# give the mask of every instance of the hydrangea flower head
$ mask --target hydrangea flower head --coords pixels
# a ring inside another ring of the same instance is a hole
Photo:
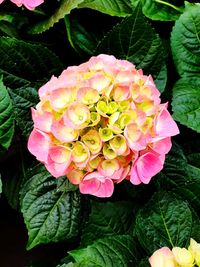
[[[53,76],[50,81],[39,89],[40,102],[36,105],[36,109],[32,108],[32,116],[34,123],[34,128],[28,140],[28,149],[37,159],[43,163],[51,174],[56,177],[66,175],[71,183],[79,185],[80,191],[84,194],[90,194],[100,197],[108,197],[112,195],[114,188],[114,183],[118,183],[127,178],[134,186],[143,183],[148,184],[153,176],[159,172],[163,167],[165,156],[171,148],[171,136],[176,135],[179,131],[176,124],[167,110],[167,104],[160,104],[160,94],[155,85],[151,76],[145,76],[141,70],[137,70],[133,64],[125,60],[118,60],[113,56],[101,54],[95,57],[91,57],[89,61],[78,66],[69,67],[57,78]]]

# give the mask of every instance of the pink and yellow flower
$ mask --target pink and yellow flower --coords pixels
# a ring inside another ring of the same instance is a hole
[[[176,262],[173,254],[171,250],[167,247],[162,247],[153,253],[153,254],[149,259],[149,261],[151,265],[151,267],[178,267],[178,266]]]
[[[195,241],[195,240],[191,238],[190,240],[190,244],[188,248],[174,247],[173,247],[171,251],[168,247],[163,247],[155,251],[151,257],[149,258],[149,262],[151,266],[152,267],[187,267],[200,266],[200,244]]]
[[[80,65],[67,68],[58,78],[54,77],[39,89],[40,101],[32,112],[32,116],[34,123],[34,128],[29,138],[28,149],[37,159],[43,163],[51,174],[56,177],[66,175],[71,183],[79,185],[80,191],[85,194],[90,194],[100,197],[108,197],[112,195],[114,188],[114,184],[126,179],[135,185],[142,183],[148,184],[152,177],[158,173],[163,167],[165,156],[171,148],[171,137],[179,133],[178,127],[167,110],[167,104],[160,104],[160,94],[155,85],[151,76],[145,76],[141,70],[136,70],[133,64],[125,60],[118,60],[114,56],[104,55],[99,55]]]

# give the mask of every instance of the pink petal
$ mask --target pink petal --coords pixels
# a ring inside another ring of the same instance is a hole
[[[69,164],[69,162],[59,163],[54,162],[49,156],[48,161],[45,165],[46,168],[52,175],[53,176],[57,178],[58,177],[63,176],[67,174],[72,170],[72,168]]]
[[[23,3],[23,0],[11,0],[11,2],[12,2],[18,6],[19,7],[21,7]]]
[[[49,151],[51,144],[51,140],[48,134],[36,129],[34,129],[31,133],[28,140],[28,149],[37,159],[38,160],[42,162],[47,162]]]
[[[150,146],[152,149],[154,151],[160,154],[167,154],[170,150],[172,146],[171,139],[172,138],[169,137],[162,139],[151,144]]]
[[[101,183],[100,182],[100,186],[98,190],[95,194],[95,196],[100,197],[110,197],[113,193],[114,189],[114,185],[112,180],[110,179],[105,179],[105,182]]]
[[[60,121],[55,121],[52,125],[51,130],[53,134],[59,141],[68,143],[76,140],[78,136],[78,131],[64,125],[64,122],[62,118]]]
[[[159,155],[156,155],[151,152],[147,152],[147,153],[139,157],[132,166],[131,171],[131,176],[130,181],[134,184],[136,185],[142,183],[140,182],[147,184],[150,182],[151,178],[162,170],[163,166],[163,164],[160,158],[159,159]]]
[[[34,122],[34,127],[42,131],[49,133],[51,130],[51,125],[53,120],[53,116],[52,113],[48,112],[44,112],[40,114],[38,111],[33,108],[31,108],[32,116],[32,118]]]
[[[166,137],[173,136],[179,134],[179,130],[176,123],[173,119],[170,114],[165,107],[160,111],[160,112],[155,118],[154,123],[154,127],[156,132],[159,137]]]
[[[34,10],[35,8],[36,7],[43,3],[45,1],[43,0],[23,0],[23,3],[26,8],[30,10]]]
[[[113,181],[101,175],[97,172],[93,172],[85,176],[84,178],[79,185],[80,191],[81,193],[85,194],[89,194],[94,195],[98,197],[110,197],[112,194],[114,190],[114,186]]]
[[[51,159],[52,160],[57,163],[68,163],[68,166],[71,162],[71,151],[70,149],[63,146],[54,146],[49,149],[49,155]]]

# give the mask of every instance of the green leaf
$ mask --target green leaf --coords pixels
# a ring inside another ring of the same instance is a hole
[[[150,267],[150,262],[149,264],[148,258],[143,259],[140,263],[139,266],[140,267]]]
[[[75,267],[76,265],[75,264],[71,262],[72,263],[65,264],[65,263],[61,265],[57,265],[56,267]]]
[[[199,184],[200,182],[200,165],[199,167],[200,154],[196,153],[198,154],[195,154],[189,155],[188,160],[189,161],[187,165],[188,174],[191,178],[196,180]]]
[[[81,239],[81,243],[84,247],[89,244],[95,240],[101,238],[111,235],[125,234],[129,233],[132,227],[133,223],[133,206],[131,202],[122,201],[120,202],[113,202],[115,203],[110,202],[104,203],[92,202],[92,211],[90,215],[89,220],[83,230]]]
[[[187,155],[188,162],[190,166],[195,166],[195,169],[196,167],[199,171],[200,169],[200,153],[194,153]]]
[[[178,81],[175,85],[173,89],[173,94],[172,109],[174,113],[173,114],[174,119],[178,121],[182,124],[198,132],[200,132],[200,79],[198,78],[183,78]]]
[[[0,75],[3,74],[5,85],[11,88],[18,88],[31,83],[37,86],[41,85],[45,82],[50,79],[53,74],[55,75],[61,72],[63,67],[56,55],[48,49],[41,45],[31,44],[14,38],[2,37],[0,39]]]
[[[24,178],[22,173],[21,166],[19,165],[23,164],[20,162],[21,158],[19,157],[20,158],[16,160],[16,159],[17,158],[11,159],[16,161],[12,163],[12,168],[10,169],[9,170],[7,165],[6,167],[2,173],[3,187],[3,192],[5,195],[7,199],[9,204],[12,208],[16,210],[20,210],[20,205],[19,200],[20,196],[19,193],[21,189],[22,185],[24,181]]]
[[[12,37],[19,38],[19,34],[17,29],[14,26],[14,24],[7,21],[0,21],[0,34],[2,31],[2,34],[7,36]]]
[[[74,250],[68,253],[74,258],[77,263],[88,264],[84,266],[109,267],[114,267],[118,266],[123,267],[137,266],[137,252],[136,245],[132,236],[126,235],[115,235],[117,236],[112,236],[97,240],[92,244],[86,248]]]
[[[38,94],[35,88],[29,87],[23,86],[25,87],[18,88],[14,90],[10,90],[10,94],[13,100],[14,105],[14,109],[15,119],[18,126],[22,132],[23,135],[27,137],[30,133],[32,129],[33,125],[33,123],[31,117],[31,107],[34,107],[39,101]]]
[[[181,196],[185,200],[187,200],[190,205],[196,210],[200,210],[200,201],[199,197],[200,187],[200,169],[193,163],[187,160],[182,151],[180,147],[175,144],[172,149],[166,158],[165,162],[165,166],[161,173],[156,180],[160,188],[172,191]]]
[[[187,160],[180,146],[175,143],[174,143],[172,148],[170,152],[166,157],[164,168],[162,171],[162,175],[163,173],[165,177],[164,178],[161,187],[165,186],[164,184],[171,186],[173,188],[182,184],[185,184],[188,175],[187,170]],[[164,179],[168,178],[167,181]],[[176,167],[179,166],[178,168]]]
[[[110,1],[104,0],[85,0],[77,7],[82,8],[90,8],[106,14],[113,16],[117,16],[122,17],[132,14],[132,7],[130,1],[124,0],[108,0]]]
[[[21,191],[21,209],[28,231],[29,238],[27,246],[28,250],[39,244],[53,242],[58,242],[72,238],[78,235],[82,221],[82,197],[78,191],[61,191],[57,189],[57,184],[59,179],[56,179],[47,172],[44,166],[38,165],[27,174],[28,180],[24,185]]]
[[[109,32],[99,44],[96,51],[96,54],[104,53],[111,54],[115,56],[120,59],[125,59],[132,62],[138,69],[142,68],[145,74],[151,74],[154,78],[158,77],[162,68],[165,63],[166,54],[166,50],[161,40],[154,30],[149,24],[146,19],[143,15],[139,4],[134,10],[132,15],[126,18]],[[161,86],[161,91],[163,90],[163,86]]]
[[[60,6],[51,17],[43,21],[38,23],[30,28],[28,32],[30,34],[37,34],[42,33],[50,29],[55,23],[59,22],[60,19],[62,19],[74,9],[78,7],[78,5],[84,1],[85,0],[62,0]]]
[[[164,0],[166,1],[160,0],[142,0],[142,10],[145,16],[153,20],[168,21],[170,21],[177,20],[181,13],[183,12],[184,8],[183,6],[181,7],[176,6],[177,2],[176,0]],[[134,3],[134,0],[131,1]]]
[[[198,76],[200,72],[200,14],[200,4],[192,5],[187,7],[185,12],[181,15],[179,19],[177,20],[172,32],[171,39],[171,44],[172,52],[175,64],[178,72],[180,76],[185,77],[194,76],[194,75]]]
[[[95,35],[95,34],[90,31],[90,32],[85,29],[82,24],[81,25],[77,19],[75,19],[69,20],[71,19],[67,16],[65,16],[65,22],[68,38],[69,41],[71,45],[77,53],[82,54],[80,53],[84,52],[91,55],[93,54],[96,48],[98,43],[98,39]]]
[[[155,194],[145,207],[138,212],[136,220],[136,232],[139,240],[142,245],[149,254],[152,254],[154,251],[163,246],[172,247],[176,246],[185,247],[190,237],[192,226],[192,214],[186,202],[180,199],[176,195],[162,192]]]
[[[13,107],[11,99],[6,88],[3,83],[2,79],[0,77],[0,145],[7,149],[8,149],[11,143],[13,137],[14,131],[14,124]]]
[[[193,222],[193,226],[192,228],[190,237],[194,239],[198,242],[200,242],[200,219],[196,212],[193,210],[192,209]]]
[[[156,75],[154,75],[154,81],[157,87],[161,93],[164,92],[167,82],[167,67],[165,63],[164,63],[161,68],[159,73]]]

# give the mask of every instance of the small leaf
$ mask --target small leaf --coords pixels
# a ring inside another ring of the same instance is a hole
[[[44,166],[38,165],[30,171],[27,175],[29,179],[24,185],[21,191],[21,209],[28,231],[29,237],[27,249],[30,249],[39,244],[53,242],[58,242],[69,239],[78,235],[82,221],[82,197],[78,191],[72,191],[68,192],[57,190],[57,183],[58,180],[51,176],[46,170]]]
[[[200,18],[200,4],[194,5],[189,5],[184,12],[176,22],[172,32],[171,39],[171,44],[172,52],[175,64],[178,72],[180,76],[185,77],[194,76],[194,75],[198,76],[200,72],[200,22],[199,24]]]
[[[129,0],[108,0],[110,1],[104,0],[85,0],[77,7],[82,8],[90,8],[106,14],[113,16],[117,16],[122,17],[132,14],[132,8],[131,4]]]
[[[105,203],[92,202],[92,211],[90,215],[89,220],[83,230],[81,241],[81,245],[85,246],[89,244],[95,240],[101,238],[111,235],[125,234],[129,233],[133,224],[133,213],[132,209],[133,207],[132,203],[124,201],[120,201],[122,202],[117,202],[113,203],[109,202]]]
[[[173,89],[173,95],[172,108],[174,113],[173,114],[174,119],[185,125],[190,128],[198,132],[200,132],[200,79],[198,78],[191,78],[185,79],[187,78],[183,79],[180,79],[175,85]]]
[[[163,246],[172,247],[176,246],[185,247],[190,237],[192,226],[192,214],[186,202],[178,198],[176,195],[167,193],[160,192],[155,194],[145,207],[138,212],[136,220],[136,232],[139,240],[142,245],[149,254],[152,254],[154,251]]]
[[[118,266],[123,267],[137,266],[138,259],[137,258],[137,253],[136,244],[132,236],[126,235],[114,235],[116,236],[105,237],[107,238],[97,240],[92,244],[86,248],[75,250],[68,253],[74,258],[77,263],[88,264],[87,266],[110,267],[114,267]]]
[[[0,37],[0,75],[3,74],[5,85],[11,88],[18,88],[31,83],[33,85],[37,84],[37,86],[41,85],[49,79],[53,75],[59,74],[62,70],[63,66],[55,54],[48,49],[40,45],[32,44],[13,38],[4,37]]]
[[[43,21],[38,23],[30,28],[28,32],[30,34],[37,34],[42,33],[50,29],[55,23],[59,22],[59,20],[64,18],[65,16],[71,12],[71,10],[77,8],[79,4],[83,2],[85,0],[62,0],[60,6],[51,17]]]
[[[31,110],[30,108],[35,106],[39,101],[38,96],[36,89],[29,87],[23,86],[25,87],[18,88],[14,90],[10,90],[10,94],[13,100],[14,105],[14,109],[15,119],[18,126],[22,132],[23,135],[27,137],[30,133],[32,129],[33,125],[33,123],[31,117]]]
[[[145,16],[153,20],[168,21],[170,21],[177,20],[181,13],[183,12],[184,8],[183,6],[181,7],[176,6],[177,2],[176,0],[164,0],[166,1],[160,0],[142,0],[142,10]],[[133,2],[135,1],[133,0],[132,0]]]
[[[96,51],[96,54],[104,53],[111,54],[121,59],[125,59],[131,61],[139,69],[143,69],[144,73],[153,75],[156,79],[159,75],[165,61],[166,55],[166,50],[161,40],[154,30],[149,24],[143,15],[139,4],[134,10],[132,15],[126,18],[109,32],[99,44]],[[161,87],[161,92],[163,89],[163,84]],[[166,81],[163,82],[166,83]]]
[[[7,90],[3,83],[3,82],[0,77],[0,145],[7,149],[8,149],[11,143],[13,137],[14,131],[14,124],[13,107],[12,102],[9,95]]]

